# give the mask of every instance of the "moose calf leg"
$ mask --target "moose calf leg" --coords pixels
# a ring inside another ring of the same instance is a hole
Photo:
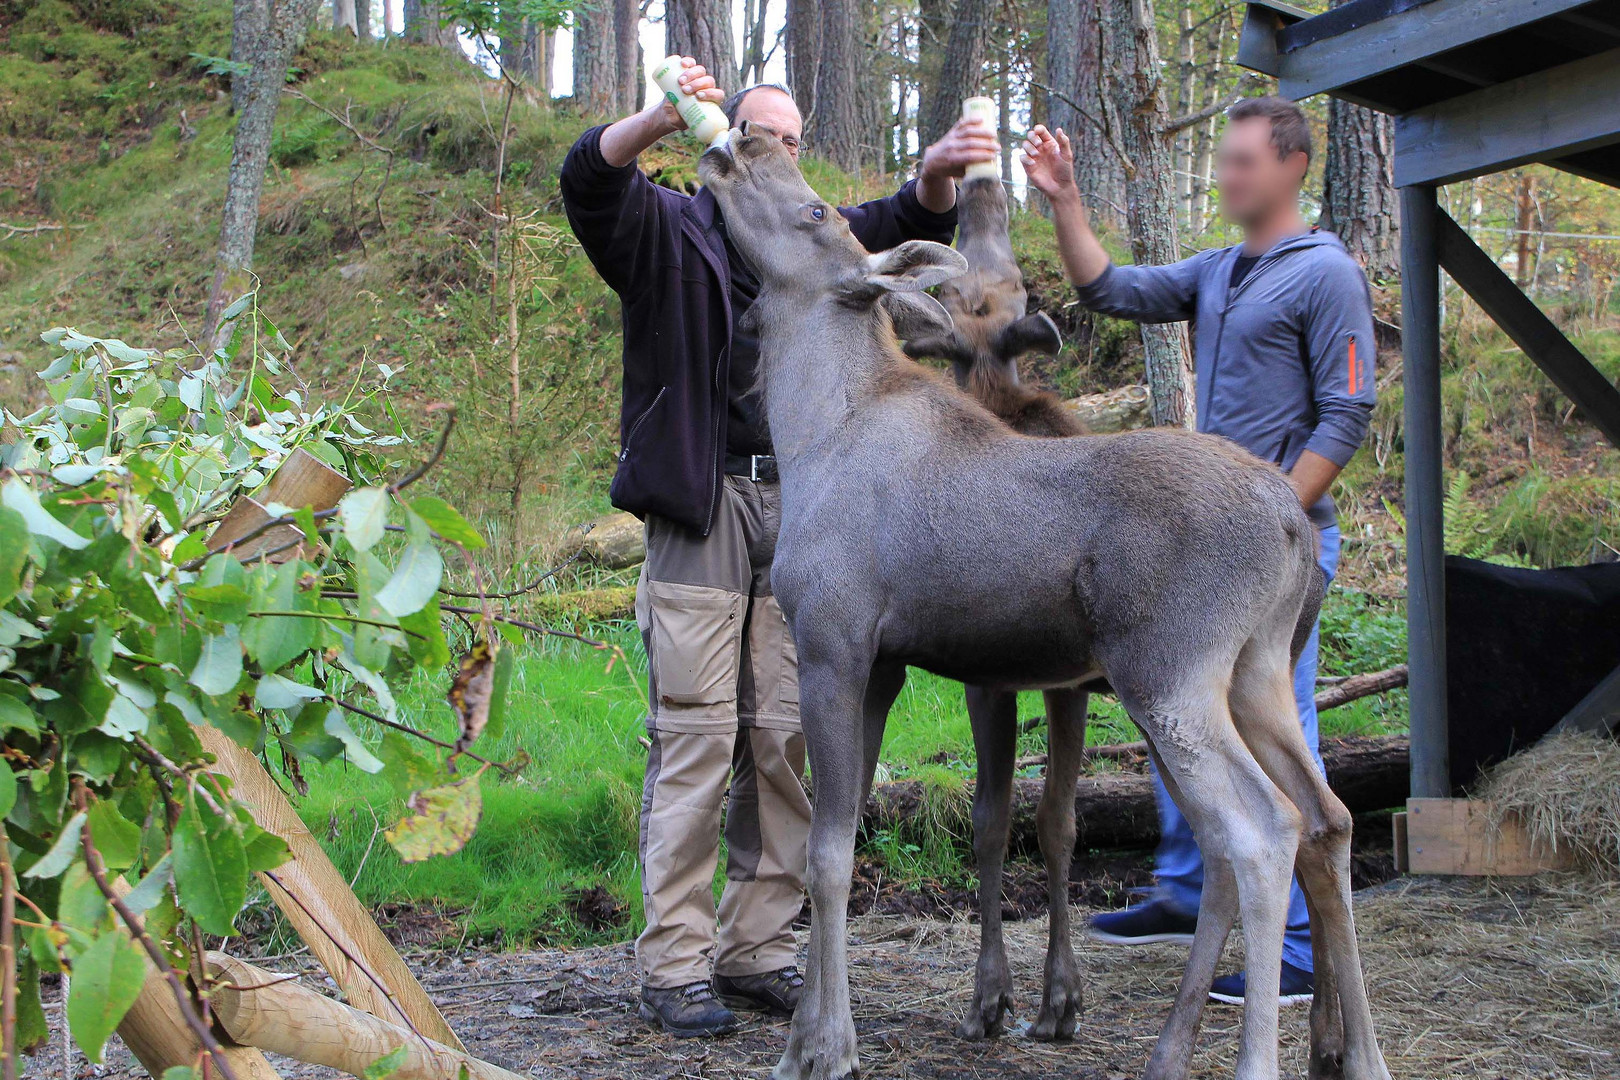
[[[972,813],[975,852],[979,883],[979,908],[981,923],[981,944],[976,968],[974,996],[957,1029],[958,1035],[971,1040],[1003,1035],[1007,1016],[1012,1008],[1011,977],[1005,950],[1002,923],[1003,872],[1007,846],[1018,721],[1016,693],[966,685],[965,692],[977,756],[977,776]]]
[[[1088,696],[1082,689],[1048,690],[1044,695],[1048,721],[1048,760],[1045,785],[1037,813],[1037,827],[1048,878],[1049,904],[1049,938],[1045,966],[1042,1004],[1029,1033],[1035,1039],[1045,1041],[1073,1039],[1083,996],[1083,984],[1072,946],[1069,895],[1069,880],[1076,835],[1075,786],[1083,765]]]

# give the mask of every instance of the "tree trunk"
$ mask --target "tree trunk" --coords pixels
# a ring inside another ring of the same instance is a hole
[[[790,26],[790,33],[803,34],[812,48],[804,49],[802,43],[790,56],[795,80],[808,77],[809,83],[797,82],[798,87],[810,86],[810,110],[806,117],[806,136],[824,156],[846,170],[856,170],[861,166],[863,137],[859,97],[864,53],[861,30],[863,5],[854,0],[822,0],[818,4],[796,0],[789,10],[797,15],[798,26]]]
[[[729,0],[668,0],[666,7],[666,46],[669,54],[690,55],[714,74],[717,81],[730,90],[730,73],[738,70],[734,45]]]
[[[1112,148],[1101,127],[1106,112],[1102,97],[1098,0],[1049,0],[1047,24],[1047,84],[1056,93],[1048,94],[1045,101],[1046,124],[1052,129],[1062,128],[1074,143],[1076,184],[1095,221],[1116,229],[1124,220],[1124,171],[1118,155]]]
[[[267,15],[267,0],[233,0],[232,38],[230,59],[237,65],[251,66],[256,47],[264,32]],[[231,80],[231,104],[233,113],[239,113],[246,99],[249,76],[245,73],[233,74]]]
[[[1526,171],[1521,175],[1516,196],[1516,255],[1517,259],[1516,280],[1521,288],[1528,287],[1532,282],[1531,232],[1534,223],[1536,175]]]
[[[616,114],[625,115],[638,111],[642,106],[644,80],[639,39],[640,7],[637,0],[614,0],[617,81]],[[727,66],[718,70],[728,71],[730,62],[728,57]]]
[[[938,76],[924,85],[919,135],[922,146],[927,146],[942,137],[960,116],[962,100],[978,92],[984,69],[986,33],[992,10],[991,0],[957,0]]]
[[[1219,116],[1213,116],[1193,129],[1192,176],[1190,180],[1192,194],[1188,222],[1191,232],[1200,237],[1208,227],[1210,218],[1210,195],[1213,185],[1213,153]],[[1205,49],[1208,59],[1201,82],[1200,108],[1213,103],[1220,92],[1219,76],[1222,69],[1229,16],[1223,14],[1210,20],[1206,26]]]
[[[1100,0],[1101,55],[1111,58],[1104,69],[1108,92],[1106,125],[1127,159],[1125,189],[1127,220],[1134,260],[1140,264],[1162,265],[1179,260],[1170,136],[1166,133],[1167,115],[1151,0]],[[1142,336],[1155,425],[1192,427],[1194,420],[1194,387],[1187,326],[1183,323],[1142,326]]]
[[[1393,278],[1398,273],[1398,201],[1393,182],[1393,120],[1387,115],[1335,99],[1329,102],[1321,227],[1336,233],[1372,280]],[[1333,0],[1335,8],[1348,0]]]
[[[766,39],[768,22],[769,0],[745,0],[745,38],[739,73],[739,88],[753,85],[763,80],[766,55],[769,51]]]
[[[623,115],[618,108],[620,95],[616,30],[616,7],[605,3],[581,7],[576,13],[573,40],[574,95],[577,109],[586,116],[598,117]]]
[[[439,0],[405,0],[404,7],[407,38],[412,41],[436,45],[461,52],[461,45],[454,23],[443,23]]]
[[[203,340],[211,342],[230,293],[245,287],[245,272],[251,267],[259,207],[269,155],[273,126],[288,66],[306,36],[320,0],[280,0],[267,13],[264,28],[250,47],[251,66],[233,145],[216,262],[216,270],[205,313]]]
[[[818,3],[814,0],[787,0],[785,34],[786,64],[789,85],[792,89],[804,119],[806,131],[813,129],[816,114],[815,75],[820,62],[822,30]]]
[[[354,0],[355,4],[356,26],[356,36],[362,44],[369,44],[373,40],[372,31],[372,19],[371,0]]]
[[[382,7],[384,35],[390,37],[400,34],[402,30],[400,23],[396,21],[392,6],[388,0],[384,0]]]
[[[357,36],[357,23],[356,0],[332,0],[332,7],[333,27],[334,31],[346,29]]]

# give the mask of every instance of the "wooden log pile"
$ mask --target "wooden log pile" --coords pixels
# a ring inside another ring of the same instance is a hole
[[[1153,788],[1143,762],[1141,768],[1083,776],[1076,785],[1077,848],[1138,848],[1154,846],[1158,839],[1158,817]],[[1323,740],[1322,751],[1330,784],[1353,814],[1404,805],[1408,794],[1409,746],[1405,736],[1357,736]],[[922,781],[900,780],[876,785],[863,813],[862,826],[869,832],[904,825],[925,814],[925,793]],[[1014,850],[1025,853],[1038,850],[1035,814],[1045,783],[1041,778],[1020,778],[1014,781],[1011,839]],[[1123,766],[1134,764],[1116,753]]]

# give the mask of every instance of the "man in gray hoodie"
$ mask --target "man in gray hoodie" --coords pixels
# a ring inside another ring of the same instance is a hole
[[[1243,231],[1243,244],[1205,251],[1168,266],[1114,266],[1091,230],[1073,178],[1073,155],[1067,135],[1037,126],[1028,135],[1022,159],[1030,183],[1050,200],[1061,256],[1083,306],[1140,322],[1194,321],[1197,430],[1225,436],[1286,471],[1320,535],[1319,563],[1330,582],[1337,565],[1340,537],[1329,487],[1364,439],[1374,401],[1374,326],[1366,277],[1334,235],[1306,226],[1298,204],[1312,149],[1308,123],[1296,104],[1274,97],[1248,98],[1231,107],[1216,161],[1222,213]],[[1158,886],[1148,903],[1092,919],[1091,936],[1114,943],[1191,942],[1203,878],[1202,860],[1188,823],[1158,783],[1162,840],[1156,856]],[[1296,881],[1291,899],[1281,987],[1284,1002],[1310,1001],[1314,984],[1307,909]],[[1319,634],[1314,628],[1295,673],[1295,695],[1307,740],[1321,766],[1314,695]],[[1210,996],[1234,1004],[1244,1000],[1245,978],[1239,973],[1217,979]]]

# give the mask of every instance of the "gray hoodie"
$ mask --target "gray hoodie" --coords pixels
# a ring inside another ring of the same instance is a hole
[[[1335,235],[1317,230],[1282,240],[1264,254],[1235,289],[1228,287],[1241,246],[1208,250],[1167,266],[1110,266],[1097,280],[1077,292],[1083,306],[1114,316],[1148,323],[1193,320],[1195,339],[1197,430],[1222,435],[1288,471],[1307,448],[1343,467],[1364,440],[1375,399],[1374,373],[1375,345],[1371,302],[1366,278]],[[1330,496],[1311,508],[1311,518],[1320,528],[1334,524],[1335,510]]]

